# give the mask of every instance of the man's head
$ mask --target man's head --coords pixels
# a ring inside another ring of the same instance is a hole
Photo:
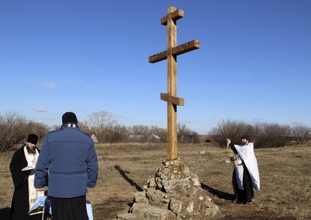
[[[73,124],[77,124],[78,121],[76,116],[75,113],[71,112],[67,112],[63,114],[62,119],[62,123],[64,124],[68,124],[72,123]]]
[[[30,153],[35,154],[36,152],[35,147],[38,141],[38,136],[35,134],[29,134],[27,138],[26,143],[27,151]]]
[[[29,134],[26,141],[35,145],[37,144],[38,140],[38,136],[35,134]]]
[[[244,134],[241,139],[242,144],[244,145],[248,144],[249,141],[250,143],[251,137],[250,135]]]

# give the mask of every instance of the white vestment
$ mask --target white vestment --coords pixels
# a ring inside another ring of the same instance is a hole
[[[257,189],[255,190],[260,190],[260,182],[258,166],[256,157],[254,153],[254,145],[253,143],[249,143],[246,145],[234,145],[238,153],[238,157],[240,157],[244,162],[244,163],[248,170],[250,174],[253,188]],[[243,166],[238,166],[241,167]],[[242,187],[243,189],[243,184]]]
[[[44,196],[44,192],[42,191],[37,191],[34,187],[34,178],[35,174],[34,169],[36,165],[39,154],[39,153],[36,149],[36,153],[34,154],[28,153],[26,145],[24,148],[24,152],[27,163],[27,167],[26,167],[21,171],[24,171],[31,170],[28,178],[28,182],[29,198],[29,208],[33,206],[38,197],[43,196]]]

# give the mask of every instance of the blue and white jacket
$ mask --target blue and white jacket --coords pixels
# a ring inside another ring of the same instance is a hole
[[[98,176],[98,164],[96,152],[92,138],[87,134],[79,130],[77,125],[72,126],[72,124],[65,124],[58,130],[49,132],[44,140],[36,166],[35,173],[35,179],[34,184],[35,188],[42,188],[48,184],[48,195],[53,197],[64,198],[72,198],[82,196],[87,193],[87,188],[94,188],[96,184]],[[45,174],[48,173],[49,178],[46,184]]]

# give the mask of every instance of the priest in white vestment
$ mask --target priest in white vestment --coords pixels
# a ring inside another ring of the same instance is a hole
[[[233,172],[232,183],[236,200],[235,198],[234,202],[246,204],[252,202],[253,196],[254,198],[254,193],[253,188],[259,191],[260,189],[260,182],[258,166],[256,157],[254,151],[254,144],[249,140],[251,139],[249,135],[243,135],[241,139],[241,144],[237,145],[231,143],[230,139],[227,139],[227,143],[235,154],[233,161],[234,168]]]

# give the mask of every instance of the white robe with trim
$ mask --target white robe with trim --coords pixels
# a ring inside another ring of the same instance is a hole
[[[29,201],[29,208],[31,208],[34,204],[38,197],[43,196],[44,196],[44,191],[37,191],[34,187],[34,183],[35,171],[34,169],[36,165],[39,154],[38,150],[36,148],[36,152],[35,154],[31,154],[27,152],[27,148],[25,145],[24,150],[24,152],[27,163],[27,167],[23,168],[32,168],[30,173],[28,177],[28,183]]]
[[[254,145],[253,143],[249,143],[246,145],[234,145],[237,151],[239,156],[244,162],[250,174],[252,182],[252,186],[257,190],[260,190],[260,182],[258,166],[256,157],[254,153]]]

